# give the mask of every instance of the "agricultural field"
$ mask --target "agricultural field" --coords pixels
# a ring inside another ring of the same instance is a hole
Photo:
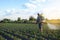
[[[52,30],[48,28],[47,24],[43,24],[43,32],[40,32],[37,24],[32,24],[22,23],[24,24],[20,23],[0,23],[0,40],[60,40],[60,30]]]
[[[58,27],[59,29],[60,27],[60,20],[48,20],[47,22],[52,24]]]

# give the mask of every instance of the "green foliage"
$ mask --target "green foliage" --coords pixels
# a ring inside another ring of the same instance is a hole
[[[29,21],[35,21],[36,19],[32,16],[30,16]]]
[[[18,17],[17,21],[20,21],[21,19],[22,18]]]
[[[7,23],[12,21],[10,19],[6,19],[6,18],[0,21],[1,22]]]
[[[5,40],[5,38],[4,38],[1,36],[0,35],[0,40]]]
[[[20,22],[24,23],[28,23],[28,20],[26,19],[22,19],[22,21]]]
[[[45,40],[47,36],[47,38],[50,38],[51,37],[51,38],[55,38],[60,40],[60,35],[59,36],[60,32],[59,32],[60,30],[49,30],[49,28],[47,27],[47,24],[45,24],[43,25],[43,32],[41,33],[41,32],[39,32],[39,29],[37,24],[24,24],[24,23],[23,24],[21,23],[20,25],[19,23],[0,23],[0,33],[4,33],[4,35],[6,35],[9,36],[10,38],[13,38],[14,40],[23,40],[19,37],[20,36],[27,39],[30,39],[30,40]],[[2,39],[4,39],[4,37],[2,37]],[[19,35],[19,36],[16,36],[16,35]],[[15,34],[15,36],[13,34]],[[51,40],[51,39],[48,39]],[[1,38],[1,37],[0,37]]]

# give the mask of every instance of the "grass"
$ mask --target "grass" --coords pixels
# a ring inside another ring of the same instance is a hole
[[[60,40],[60,34],[59,36],[60,32],[59,33],[60,30],[50,30],[47,25],[48,24],[43,24],[43,34],[39,32],[39,29],[37,24],[26,24],[14,23],[0,23],[0,33],[4,32],[3,33],[8,35],[9,37],[14,39],[14,40],[17,39],[21,39],[19,40],[23,39],[21,40],[25,39],[28,40],[26,39],[35,40],[40,40],[38,39],[44,40],[48,38],[50,40],[56,39]],[[3,36],[2,40],[4,38]],[[3,32],[1,32],[1,31],[2,31]],[[2,35],[1,34],[1,36],[2,36]],[[14,37],[12,37],[12,36],[13,36]]]

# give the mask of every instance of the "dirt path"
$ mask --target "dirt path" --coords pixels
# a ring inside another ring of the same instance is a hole
[[[55,30],[59,28],[58,27],[52,24],[48,23],[48,27],[51,29]]]

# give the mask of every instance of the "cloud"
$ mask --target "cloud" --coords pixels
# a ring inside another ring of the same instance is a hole
[[[29,9],[35,9],[36,7],[37,6],[31,3],[26,3],[25,6]]]
[[[49,19],[60,19],[60,15],[59,17],[60,13],[60,8],[58,7],[59,8],[53,7],[52,8],[50,7],[48,8],[46,8],[42,11],[44,12],[44,16]]]
[[[25,19],[26,17],[28,20],[29,16],[34,15],[34,17],[37,17],[33,14],[35,13],[36,13],[36,12],[41,10],[40,6],[41,5],[37,3],[40,2],[42,2],[42,0],[34,0],[36,3],[33,2],[33,0],[29,1],[31,0],[28,1],[30,2],[26,2],[24,5],[28,8],[24,9],[6,9],[5,11],[1,11],[4,13],[1,14],[0,12],[1,17],[0,15],[1,18],[0,19],[4,18],[8,18],[14,20],[18,18],[16,17],[20,17]]]
[[[5,18],[9,18],[13,20],[17,19],[17,17],[20,17],[26,19],[24,18],[28,19],[30,15],[31,17],[31,15],[34,16],[36,19],[38,11],[39,13],[43,12],[45,18],[52,19],[57,18],[55,19],[60,18],[60,7],[59,3],[60,5],[60,0],[28,0],[30,1],[23,4],[26,8],[24,9],[15,9],[17,8],[11,9],[6,9],[5,11],[1,11],[0,9],[0,16],[1,18],[0,19]]]
[[[47,0],[28,0],[31,2],[36,3],[45,2]]]
[[[1,12],[0,10],[0,16],[1,18],[0,19],[4,19],[4,18],[12,19],[12,20],[17,20],[18,17],[21,17],[21,19],[28,19],[30,15],[31,16],[31,13],[30,10],[24,9],[24,10],[23,9],[14,9],[15,10],[11,9],[11,10],[9,10],[7,9],[7,10]],[[3,13],[2,12],[3,12]],[[2,13],[2,14],[1,13]]]

